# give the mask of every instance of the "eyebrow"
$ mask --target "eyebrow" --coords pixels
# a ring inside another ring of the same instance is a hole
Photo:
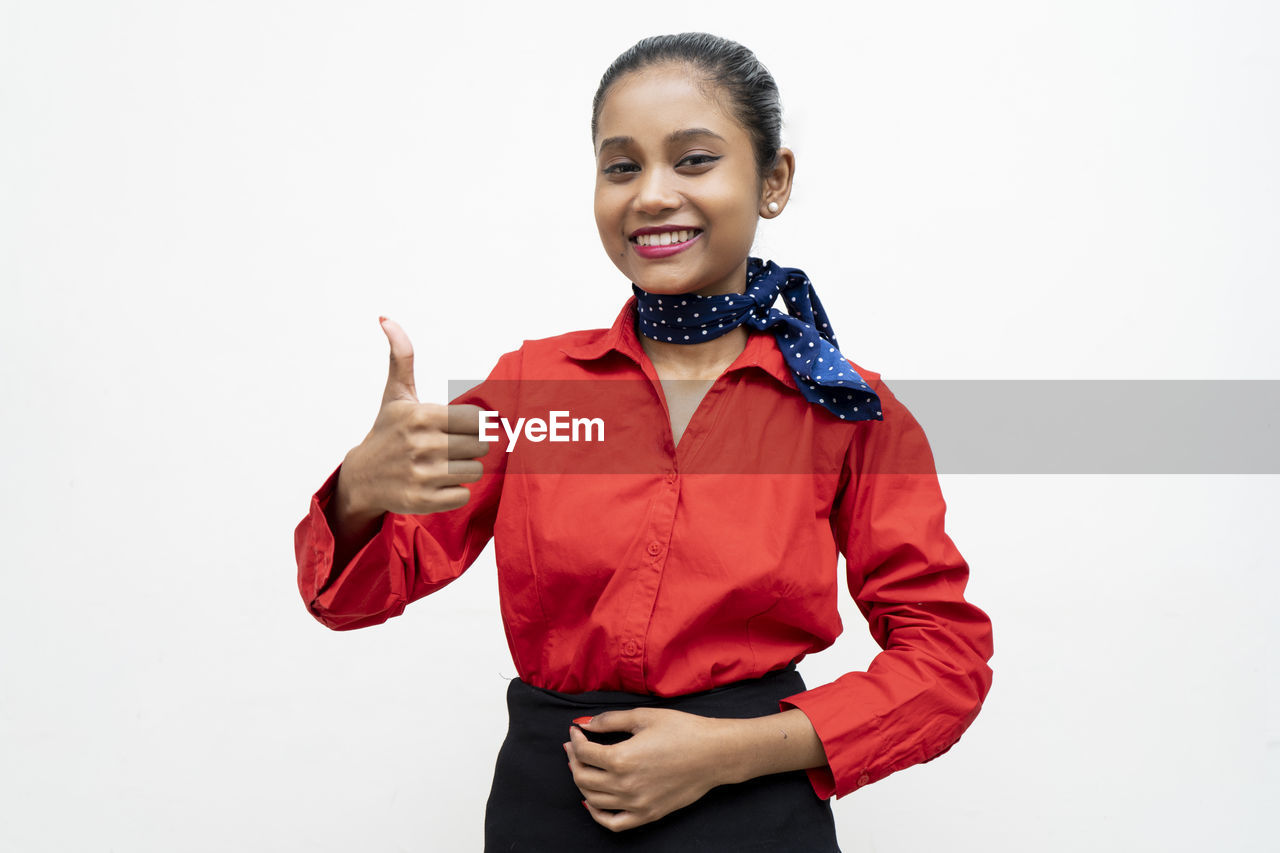
[[[668,135],[665,140],[667,145],[688,140],[694,137],[711,137],[725,142],[723,137],[708,128],[688,128],[675,131]],[[614,136],[606,139],[601,142],[599,150],[603,151],[608,147],[625,146],[634,143],[634,138],[629,136]]]

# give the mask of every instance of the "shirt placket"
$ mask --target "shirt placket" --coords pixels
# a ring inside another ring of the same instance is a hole
[[[631,579],[631,595],[627,614],[616,637],[619,665],[618,669],[625,691],[648,693],[645,673],[646,647],[654,607],[671,551],[670,546],[679,499],[680,478],[673,461],[671,467],[658,481],[656,494],[642,536],[637,540],[640,544]]]
[[[617,638],[618,668],[625,691],[649,693],[645,666],[649,628],[660,587],[671,556],[671,547],[682,482],[679,459],[691,460],[706,436],[706,432],[715,421],[715,409],[726,387],[727,377],[721,375],[706,393],[685,430],[678,449],[670,438],[667,445],[667,468],[656,486],[657,490],[640,542],[641,552],[634,563],[640,567],[634,572],[629,611]],[[669,411],[661,405],[662,424],[669,431]],[[659,388],[656,374],[649,378]]]

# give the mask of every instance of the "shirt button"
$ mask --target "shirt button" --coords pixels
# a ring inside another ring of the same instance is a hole
[[[676,482],[677,476],[676,472],[668,472],[665,477],[665,482],[668,484],[672,484]]]
[[[870,783],[870,778],[868,774],[864,773],[857,780],[859,786],[864,786]]]
[[[656,556],[661,552],[662,548],[661,544],[655,541],[650,543],[647,547],[648,554]]]
[[[638,653],[639,649],[638,645],[632,641],[626,641],[623,648],[625,654],[628,656],[634,656]]]

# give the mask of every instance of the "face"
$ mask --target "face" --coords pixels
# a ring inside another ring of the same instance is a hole
[[[703,90],[698,72],[684,65],[665,65],[629,73],[613,83],[601,107],[595,141],[597,165],[595,215],[602,244],[619,270],[640,288],[657,294],[694,293],[706,295],[744,291],[747,260],[758,220],[771,196],[771,184],[760,179],[749,134],[718,99]]]

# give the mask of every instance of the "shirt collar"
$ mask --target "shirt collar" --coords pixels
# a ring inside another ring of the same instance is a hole
[[[628,357],[642,367],[650,362],[636,335],[634,310],[637,299],[633,295],[627,301],[610,328],[598,331],[583,341],[562,346],[559,350],[570,358],[581,361],[599,360],[616,351]],[[778,348],[775,336],[771,333],[749,330],[748,341],[743,351],[725,372],[755,367],[765,371],[787,387],[796,388],[796,383]]]

